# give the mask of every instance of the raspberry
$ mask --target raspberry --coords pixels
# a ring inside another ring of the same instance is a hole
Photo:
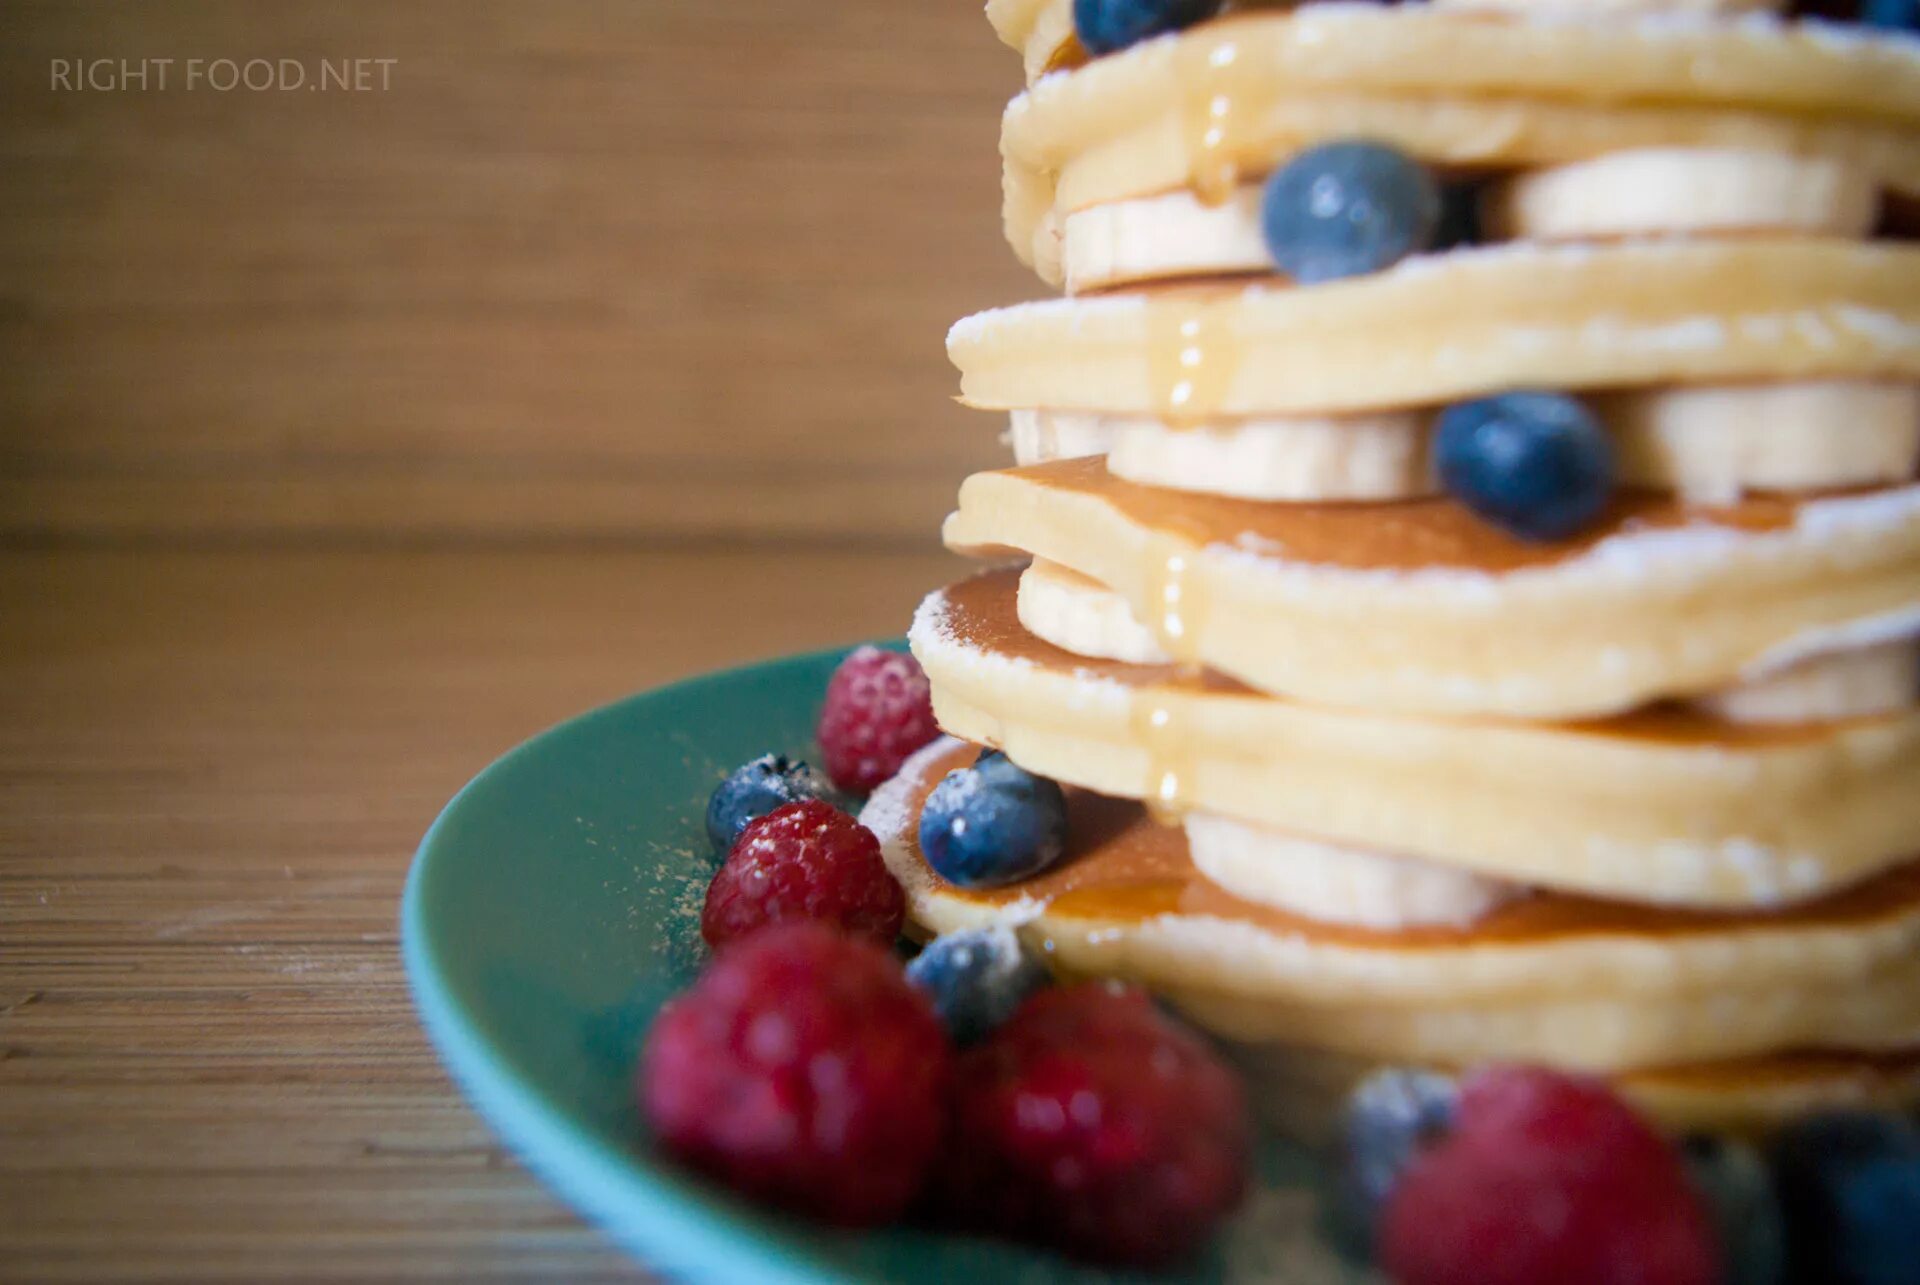
[[[664,1148],[682,1162],[757,1199],[840,1225],[874,1225],[897,1218],[918,1194],[942,1139],[953,1055],[929,1001],[905,981],[899,964],[883,949],[815,923],[772,927],[719,956],[691,988],[665,1006],[647,1036],[636,1084],[642,1110]]]
[[[775,923],[799,920],[821,921],[889,946],[899,935],[905,914],[905,893],[886,867],[876,836],[843,811],[821,800],[804,800],[784,805],[746,825],[709,886],[702,915],[702,936],[714,948]]]
[[[1711,1285],[1719,1279],[1718,1254],[1709,1220],[1674,1149],[1599,1082],[1533,1068],[1494,1068],[1472,1077],[1462,1088],[1455,1131],[1414,1161],[1387,1205],[1380,1231],[1380,1258],[1393,1278],[1407,1285]]]
[[[864,645],[845,657],[829,682],[817,732],[825,765],[833,782],[845,790],[867,792],[895,775],[907,757],[933,740],[939,731],[932,710],[929,683],[913,657]]]
[[[1111,1263],[1162,1264],[1192,1251],[1239,1201],[1246,1186],[1251,1134],[1243,1089],[1236,1077],[1201,1040],[1163,1016],[1139,990],[1092,982],[1038,992],[984,1042],[960,1055],[952,1148],[936,1175],[939,1202],[965,1224],[1057,1245],[1080,1256]]]

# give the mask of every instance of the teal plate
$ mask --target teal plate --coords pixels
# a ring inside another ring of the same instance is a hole
[[[554,728],[505,755],[464,788],[427,832],[410,874],[402,912],[405,963],[424,1025],[459,1084],[499,1134],[553,1189],[653,1268],[689,1281],[745,1285],[841,1282],[940,1282],[1084,1285],[1107,1281],[1252,1282],[1340,1285],[1371,1278],[1344,1265],[1314,1232],[1316,1202],[1311,1159],[1275,1141],[1263,1148],[1261,1183],[1243,1214],[1205,1256],[1182,1271],[1155,1275],[1103,1272],[1020,1246],[909,1228],[855,1234],[824,1230],[763,1210],[675,1169],[650,1146],[629,1093],[631,1070],[646,1027],[661,1003],[691,980],[705,958],[697,923],[710,865],[703,825],[705,798],[726,770],[771,749],[808,757],[818,700],[842,650],[804,655],[695,678],[609,705]]]

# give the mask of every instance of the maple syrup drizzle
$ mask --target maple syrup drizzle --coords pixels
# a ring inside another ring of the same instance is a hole
[[[1148,306],[1148,357],[1152,399],[1164,424],[1175,430],[1203,427],[1218,414],[1229,394],[1243,354],[1234,332],[1236,297],[1182,299],[1175,296],[1153,300]]]
[[[1142,689],[1136,694],[1130,717],[1131,728],[1147,759],[1147,778],[1142,800],[1151,818],[1162,825],[1180,825],[1191,805],[1191,730],[1177,696],[1180,690],[1196,687],[1202,679],[1200,666],[1184,662],[1165,685]]]
[[[1154,557],[1150,593],[1150,624],[1164,651],[1182,664],[1194,664],[1198,660],[1190,615],[1193,601],[1189,570],[1193,555],[1180,547],[1176,546]]]
[[[1237,87],[1243,73],[1239,72],[1239,49],[1230,39],[1194,48],[1192,66],[1181,68],[1182,83],[1194,86],[1185,106],[1189,163],[1189,185],[1201,203],[1216,207],[1228,201],[1240,180],[1238,128],[1240,124]]]

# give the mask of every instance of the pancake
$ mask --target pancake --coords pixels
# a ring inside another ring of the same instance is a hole
[[[1030,770],[1107,794],[1203,810],[1352,847],[1439,861],[1507,880],[1661,903],[1710,907],[1769,906],[1820,895],[1893,868],[1912,854],[1920,826],[1920,716],[1914,713],[1793,727],[1732,724],[1669,706],[1603,722],[1557,725],[1389,717],[1270,698],[1216,675],[1080,658],[1031,636],[1016,620],[1017,571],[1002,569],[932,594],[917,614],[910,640],[932,683],[936,713],[946,731],[1003,748]]]
[[[1739,684],[1686,698],[1684,702],[1722,719],[1744,723],[1799,724],[1895,713],[1920,704],[1920,638],[1906,637],[1817,655]],[[1033,635],[1080,656],[1153,664],[1171,663],[1173,658],[1122,597],[1098,582],[1043,559],[1035,559],[1021,574],[1018,595],[1019,622]]]
[[[1077,790],[1069,794],[1069,855],[1045,874],[1001,890],[961,890],[935,876],[918,850],[916,823],[926,794],[946,771],[971,761],[972,746],[945,740],[920,753],[872,797],[862,815],[907,891],[910,919],[928,935],[1001,921],[1019,924],[1062,972],[1135,979],[1163,994],[1203,1027],[1241,1043],[1289,1042],[1365,1057],[1458,1064],[1526,1058],[1605,1072],[1746,1056],[1792,1047],[1890,1050],[1920,1043],[1920,862],[1848,892],[1777,913],[1705,914],[1545,893],[1501,908],[1473,927],[1382,930],[1318,923],[1238,899],[1209,884],[1192,866],[1179,831],[1154,823],[1138,805]]]
[[[1002,42],[1021,54],[1029,85],[1048,72],[1082,66],[1090,59],[1076,38],[1072,0],[987,0],[986,15]],[[1779,11],[1783,0],[1434,0],[1436,8],[1471,10],[1478,16],[1494,13],[1572,17],[1602,16],[1614,18],[1652,13],[1682,13],[1687,15],[1732,14]],[[1290,0],[1232,0],[1224,7],[1230,11],[1294,7]]]
[[[974,474],[964,484],[943,532],[949,548],[987,558],[1032,554],[1114,589],[1178,660],[1215,668],[1266,692],[1365,711],[1558,720],[1609,715],[1661,699],[1724,689],[1808,655],[1911,634],[1920,626],[1920,485],[1803,499],[1757,495],[1724,507],[1689,506],[1652,493],[1624,491],[1598,523],[1578,539],[1542,545],[1507,535],[1448,498],[1370,504],[1263,503],[1142,486],[1114,477],[1096,457]]]
[[[1147,41],[1068,74],[1048,78],[1010,104],[1003,121],[1004,221],[1009,243],[1051,283],[1062,280],[1058,228],[1068,214],[1098,205],[1191,187],[1212,201],[1302,146],[1337,137],[1375,138],[1437,165],[1493,169],[1559,164],[1647,147],[1739,148],[1821,156],[1865,169],[1892,193],[1920,194],[1920,55],[1908,41],[1865,38],[1827,28],[1761,21],[1682,23],[1659,17],[1602,24],[1487,20],[1428,8],[1336,4],[1208,22],[1176,37]]]
[[[1574,391],[1668,384],[1835,378],[1920,379],[1920,246],[1807,238],[1752,237],[1734,241],[1638,241],[1606,246],[1509,244],[1414,257],[1380,273],[1296,288],[1268,280],[1245,286],[1187,285],[1144,292],[1045,300],[980,313],[956,323],[948,335],[948,354],[962,374],[962,401],[977,408],[1099,411],[1195,424],[1216,417],[1357,412],[1424,406],[1520,387]]]

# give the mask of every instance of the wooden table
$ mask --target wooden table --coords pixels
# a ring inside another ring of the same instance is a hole
[[[477,550],[17,550],[0,553],[0,1281],[638,1280],[645,1275],[541,1191],[457,1096],[417,1027],[397,955],[397,903],[413,846],[445,798],[492,757],[550,722],[645,685],[716,665],[901,630],[918,595],[954,570],[928,543],[913,547]]]
[[[1044,291],[1008,251],[999,227],[998,115],[1022,79],[976,3],[525,0],[170,0],[19,0],[0,26],[0,509],[0,1281],[638,1280],[641,1272],[540,1192],[455,1095],[416,1026],[395,950],[398,899],[412,848],[440,805],[483,764],[539,728],[628,691],[716,665],[901,630],[918,595],[952,574],[934,534],[962,476],[1002,460],[995,421],[958,407],[940,336],[956,316]],[[391,70],[371,92],[217,92],[185,83],[190,59],[284,59],[317,78],[322,64],[380,58]],[[57,87],[56,64],[175,59],[172,85]]]

